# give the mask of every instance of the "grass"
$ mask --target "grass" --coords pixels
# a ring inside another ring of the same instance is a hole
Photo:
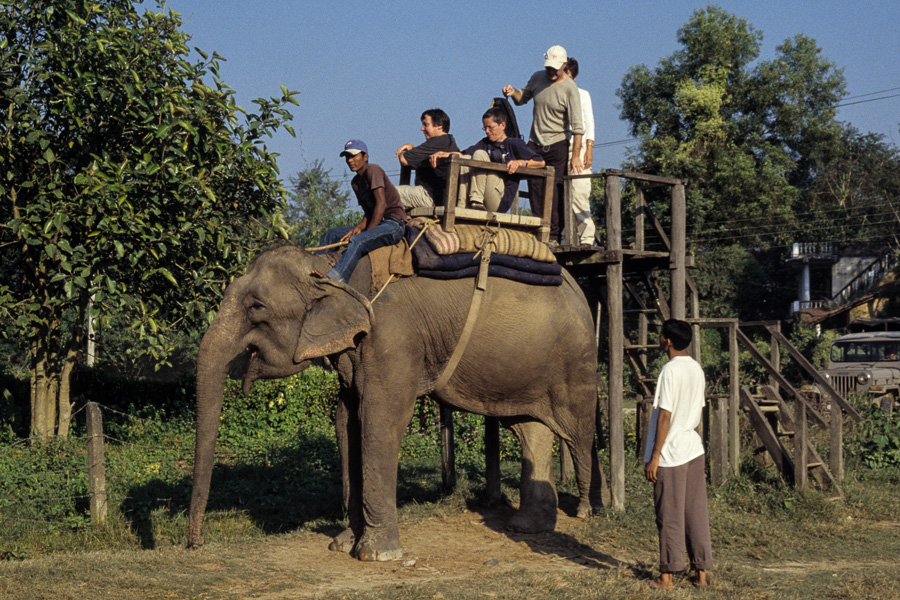
[[[171,415],[151,418],[111,420],[108,424],[109,522],[92,526],[87,508],[84,443],[76,429],[72,441],[33,445],[15,444],[0,449],[0,598],[196,598],[297,597],[297,590],[321,586],[316,598],[647,598],[657,597],[644,584],[657,570],[657,540],[650,489],[636,460],[626,461],[626,511],[604,511],[549,538],[569,553],[620,565],[611,567],[568,560],[546,560],[540,567],[485,563],[464,574],[419,572],[392,563],[371,565],[346,559],[342,564],[350,580],[383,577],[377,584],[351,589],[329,589],[336,573],[319,568],[324,544],[316,541],[309,561],[295,558],[299,541],[336,534],[342,527],[338,462],[328,412],[331,392],[316,386],[317,410],[310,419],[294,411],[295,391],[313,385],[307,380],[286,381],[263,389],[260,396],[227,403],[222,438],[204,533],[207,546],[196,552],[185,551],[193,442],[191,420]],[[741,466],[741,475],[709,491],[715,567],[713,575],[715,598],[833,598],[837,599],[898,598],[900,575],[900,467],[868,468],[856,450],[863,446],[851,430],[846,437],[847,465],[841,501],[814,490],[801,492],[785,485],[774,472],[748,457]],[[434,522],[468,520],[470,512],[482,512],[479,497],[484,482],[478,421],[460,419],[458,465],[461,480],[452,493],[442,492],[433,411],[426,407],[417,412],[418,428],[403,446],[398,493],[401,530],[428,529]],[[502,462],[503,492],[517,502],[518,461]],[[497,528],[496,536],[517,540],[535,556],[542,552],[536,538],[516,537]],[[710,597],[681,581],[670,598]],[[574,483],[559,486],[564,507],[574,492]],[[260,429],[252,415],[261,410],[267,426]],[[516,456],[506,440],[506,456]]]

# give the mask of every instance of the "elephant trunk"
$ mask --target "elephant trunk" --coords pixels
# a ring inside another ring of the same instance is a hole
[[[208,500],[218,431],[222,410],[225,380],[230,360],[234,357],[237,346],[240,342],[241,305],[227,294],[219,312],[201,342],[198,354],[196,392],[196,438],[193,483],[189,516],[189,547],[203,546],[202,533],[202,523]]]

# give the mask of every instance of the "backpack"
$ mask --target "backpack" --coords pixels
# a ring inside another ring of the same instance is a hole
[[[491,108],[499,108],[505,112],[507,119],[506,133],[507,137],[523,139],[519,129],[513,108],[508,99],[504,97],[496,97],[492,99]]]

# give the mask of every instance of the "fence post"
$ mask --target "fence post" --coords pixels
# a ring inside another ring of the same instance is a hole
[[[86,406],[87,436],[87,447],[90,505],[91,519],[93,523],[105,523],[107,516],[107,502],[105,468],[105,458],[102,414],[97,403],[89,401]]]
[[[453,412],[451,408],[440,407],[441,447],[442,478],[444,488],[451,491],[455,486],[456,481],[455,460],[455,447],[453,417]]]
[[[794,444],[794,482],[796,489],[805,490],[808,484],[808,456],[807,451],[808,437],[806,408],[804,403],[798,399],[794,399],[795,419],[795,428],[793,440]]]
[[[739,392],[739,351],[737,337],[737,322],[730,322],[728,329],[729,367],[729,393],[728,416],[729,444],[729,461],[732,473],[736,475],[739,471],[740,457],[740,434],[738,414],[740,401]]]
[[[830,429],[830,446],[829,459],[831,474],[835,481],[840,484],[843,478],[843,458],[842,451],[843,433],[842,429],[843,421],[843,412],[840,406],[833,402],[831,404]]]
[[[499,427],[499,419],[492,417],[485,417],[485,459],[486,479],[485,488],[488,501],[492,503],[498,503],[502,500],[501,487],[500,456]]]
[[[625,463],[623,409],[624,385],[623,266],[621,259],[606,266],[607,288],[609,363],[609,378],[608,385],[609,407],[608,417],[609,427],[610,470],[611,505],[612,510],[621,511],[625,509]],[[606,181],[606,207],[607,251],[621,252],[622,246],[620,182],[618,176],[607,176]]]

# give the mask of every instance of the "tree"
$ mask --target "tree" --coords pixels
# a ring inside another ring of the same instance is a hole
[[[682,47],[652,70],[641,64],[630,69],[617,93],[622,101],[622,117],[630,123],[632,135],[642,139],[631,159],[635,169],[688,179],[688,214],[693,237],[705,246],[733,243],[737,237],[758,248],[774,242],[787,242],[796,224],[795,212],[804,186],[811,180],[816,168],[838,148],[841,128],[835,119],[835,107],[846,92],[842,72],[821,55],[813,40],[799,35],[779,46],[777,58],[754,65],[759,56],[762,34],[745,21],[713,5],[696,11],[677,35]]]
[[[341,183],[331,178],[331,170],[323,168],[321,160],[316,160],[313,164],[290,179],[291,188],[288,194],[288,206],[285,212],[285,220],[290,227],[290,237],[292,241],[306,247],[317,246],[327,230],[333,227],[358,224],[362,217],[358,211],[350,211],[350,197],[347,191],[341,189]]]
[[[193,328],[211,318],[224,286],[263,241],[275,235],[270,215],[285,201],[275,161],[261,142],[282,126],[290,131],[286,102],[298,103],[283,85],[281,97],[255,100],[257,113],[248,113],[234,103],[233,91],[218,78],[219,56],[199,52],[203,59],[192,63],[178,13],[148,10],[140,15],[130,0],[0,0],[0,112],[4,123],[0,133],[0,239],[7,264],[0,281],[0,317],[11,320],[31,351],[32,430],[42,437],[66,433],[71,406],[67,390],[84,336],[85,316],[124,315],[159,360],[165,356],[170,332]]]
[[[863,134],[851,127],[845,127],[839,148],[831,159],[813,173],[807,195],[807,226],[824,240],[873,242],[900,248],[900,177],[900,152],[896,147],[885,142],[881,134]]]

